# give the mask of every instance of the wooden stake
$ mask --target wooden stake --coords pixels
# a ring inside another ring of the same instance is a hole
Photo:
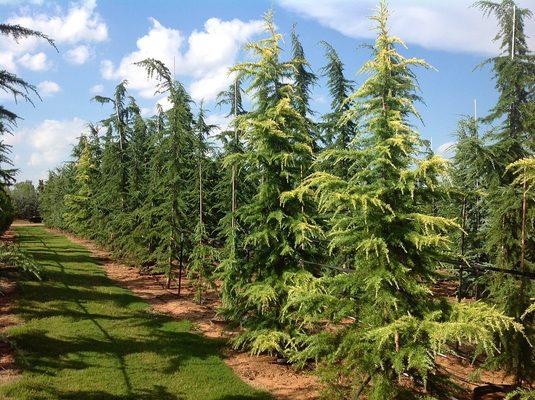
[[[513,25],[511,43],[511,60],[515,59],[514,58],[515,42],[516,18],[516,5],[513,4]]]
[[[199,138],[198,171],[199,177],[198,175],[199,181],[199,222],[202,226],[203,222],[203,193],[202,170],[202,142],[203,138],[202,136],[203,134],[200,127],[199,128],[199,133],[198,131]],[[202,237],[200,240],[202,241]]]
[[[461,214],[461,256],[464,256],[465,250],[465,232],[466,210],[466,195],[463,199],[463,202]],[[462,298],[463,273],[464,269],[462,264],[459,269],[459,286],[458,290],[457,297],[458,302],[460,302]]]
[[[235,164],[232,165],[231,180],[231,211],[232,217],[231,222],[231,226],[234,230],[236,222],[235,219],[235,214],[237,206],[236,197],[236,168]],[[238,142],[238,135],[236,123],[237,113],[237,93],[238,87],[237,83],[239,79],[236,77],[234,84],[234,145],[236,150]]]
[[[522,211],[521,234],[521,249],[520,270],[525,273],[525,264],[526,242],[526,223],[527,201],[527,183],[526,170],[524,167],[524,178],[522,198]],[[523,278],[522,282],[525,280]],[[523,284],[522,287],[523,290]]]
[[[182,232],[181,237],[180,253],[179,266],[179,272],[178,291],[178,296],[180,296],[181,292],[182,273],[183,269],[183,254],[184,240],[184,236]]]

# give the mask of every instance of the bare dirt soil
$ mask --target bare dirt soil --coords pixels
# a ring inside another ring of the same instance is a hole
[[[5,331],[9,328],[21,322],[14,313],[13,306],[15,299],[16,284],[14,280],[3,276],[0,279],[0,385],[11,382],[20,376],[20,372],[17,368],[15,362],[15,352],[11,344],[5,339]],[[4,242],[14,242],[15,235],[13,231],[9,230],[0,238]],[[0,264],[0,269],[10,268]]]

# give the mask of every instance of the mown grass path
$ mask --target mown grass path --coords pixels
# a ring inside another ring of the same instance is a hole
[[[253,400],[270,399],[269,395],[256,391],[239,379],[221,359],[220,350],[221,343],[190,332],[191,324],[187,321],[177,321],[151,312],[147,303],[107,278],[101,266],[84,248],[71,242],[65,237],[51,233],[40,227],[16,227],[18,242],[43,266],[43,282],[22,280],[15,310],[25,323],[10,330],[8,335],[17,347],[17,363],[22,371],[22,377],[16,381],[0,388],[0,398],[37,400],[46,399],[109,400],[129,399],[144,400],[179,400],[186,399],[219,400],[248,399]]]

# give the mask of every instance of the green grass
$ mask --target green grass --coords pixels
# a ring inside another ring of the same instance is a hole
[[[147,303],[128,290],[119,287],[106,277],[102,267],[84,248],[59,235],[55,235],[39,227],[17,227],[18,241],[42,266],[44,280],[40,282],[25,280],[21,282],[15,311],[23,318],[24,323],[9,330],[9,337],[17,348],[17,362],[22,371],[22,378],[0,388],[0,398],[38,400],[47,399],[108,400],[130,399],[143,400],[179,400],[186,399],[219,400],[248,399],[252,400],[271,399],[268,394],[256,391],[239,379],[221,359],[221,343],[190,332],[192,325],[187,321],[178,321],[151,312]]]

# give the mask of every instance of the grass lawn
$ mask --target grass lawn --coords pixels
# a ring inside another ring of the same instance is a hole
[[[247,399],[252,400],[271,399],[269,395],[255,390],[242,381],[222,361],[220,351],[221,343],[190,332],[192,325],[187,321],[177,321],[151,312],[147,303],[127,290],[120,287],[107,278],[102,267],[84,248],[71,242],[65,237],[53,234],[39,227],[17,227],[18,242],[43,266],[43,282],[21,281],[16,311],[26,322],[9,330],[9,337],[17,347],[17,362],[22,371],[22,377],[13,383],[0,387],[0,398],[37,400],[46,399],[109,400],[129,399],[144,400],[180,400],[184,399],[215,400]]]

